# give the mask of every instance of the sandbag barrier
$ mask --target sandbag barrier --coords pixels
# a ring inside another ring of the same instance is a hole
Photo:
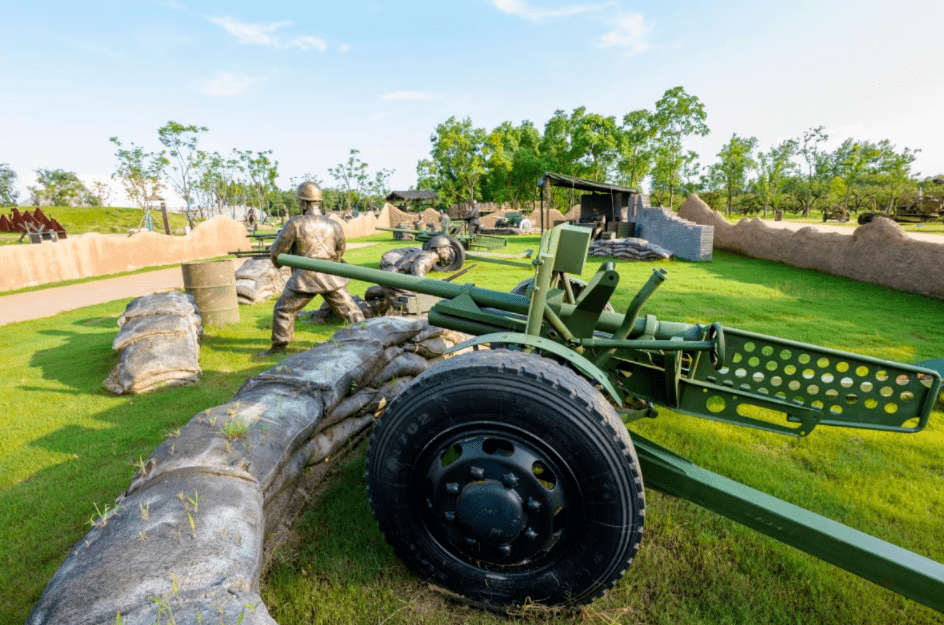
[[[640,238],[630,237],[624,239],[606,240],[600,240],[592,242],[589,247],[589,255],[597,257],[612,257],[629,260],[660,260],[672,258],[673,254],[670,250]]]
[[[276,268],[271,259],[267,258],[252,258],[246,259],[235,272],[237,297],[239,304],[251,305],[270,298],[275,295],[281,294],[287,281],[291,277],[292,267]]]
[[[26,624],[150,624],[172,620],[179,625],[202,622],[269,625],[274,623],[258,593],[264,558],[264,537],[286,527],[286,517],[297,511],[297,491],[306,467],[323,464],[354,435],[367,429],[391,399],[451,346],[467,337],[429,325],[425,320],[383,317],[346,327],[310,351],[289,356],[275,367],[245,382],[230,402],[198,413],[177,434],[161,443],[133,479],[129,487],[72,548],[27,619]]]
[[[147,294],[132,300],[118,320],[119,331],[111,347],[120,351],[119,361],[102,386],[115,394],[138,394],[166,386],[174,386],[197,382],[201,371],[198,360],[200,339],[203,331],[201,316],[192,295],[177,292]]]

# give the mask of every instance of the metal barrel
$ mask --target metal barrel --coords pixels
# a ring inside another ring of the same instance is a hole
[[[185,290],[194,297],[205,326],[220,326],[240,321],[236,288],[235,270],[231,259],[217,260],[182,264],[181,268]]]

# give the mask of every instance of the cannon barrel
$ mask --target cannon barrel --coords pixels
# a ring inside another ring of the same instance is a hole
[[[280,254],[277,258],[279,264],[307,270],[331,274],[372,283],[391,288],[417,292],[443,298],[454,298],[467,293],[477,305],[496,308],[509,312],[524,314],[528,313],[529,299],[523,296],[477,287],[472,284],[457,284],[445,281],[363,267],[349,264],[285,254]]]
[[[392,272],[332,261],[285,254],[280,254],[277,259],[280,265],[331,274],[396,289],[411,291],[449,299],[466,294],[479,306],[498,309],[507,313],[527,315],[529,307],[529,297],[478,287],[473,284],[457,284],[440,280]],[[677,322],[659,321],[650,317],[635,319],[627,338],[634,339],[644,334],[651,334],[656,339],[666,339],[680,337],[690,340],[700,340],[703,326]],[[604,311],[598,321],[597,330],[611,334],[615,333],[624,324],[625,315]],[[563,303],[561,312],[566,316],[572,315],[575,306]],[[467,326],[461,331],[469,331]]]

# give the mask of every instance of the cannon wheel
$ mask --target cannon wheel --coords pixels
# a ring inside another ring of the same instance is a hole
[[[451,251],[449,261],[442,263],[437,263],[433,268],[435,271],[446,272],[458,271],[463,265],[465,258],[465,250],[463,246],[458,240],[453,237],[448,235],[444,235],[449,241]],[[423,249],[428,250],[432,237],[423,244]]]
[[[506,350],[484,350],[459,355],[423,373],[393,401],[378,422],[367,451],[366,478],[372,512],[388,542],[407,567],[426,580],[487,605],[497,607],[528,602],[574,606],[589,603],[617,583],[639,548],[644,516],[644,492],[638,462],[629,434],[613,409],[589,383],[571,371],[539,356]]]
[[[526,296],[529,288],[533,283],[534,278],[529,278],[516,285],[510,292],[511,294]],[[578,278],[571,276],[567,276],[575,297],[578,297],[587,284],[586,282]],[[614,309],[610,303],[607,303],[604,308],[605,311],[614,312]],[[557,285],[552,283],[551,287],[556,289]]]

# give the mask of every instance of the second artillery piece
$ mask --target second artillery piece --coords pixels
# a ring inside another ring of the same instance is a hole
[[[498,606],[528,602],[581,605],[598,598],[620,578],[640,547],[645,505],[643,485],[684,498],[944,613],[944,565],[703,469],[634,432],[631,438],[625,424],[654,414],[653,403],[681,413],[794,436],[806,436],[819,424],[912,433],[924,429],[940,389],[944,361],[902,364],[721,326],[663,321],[640,310],[667,275],[656,270],[622,315],[605,309],[620,280],[612,262],[604,262],[589,283],[577,291],[568,275],[583,272],[590,236],[587,228],[560,226],[546,232],[533,264],[537,272],[527,296],[282,254],[279,263],[445,298],[430,309],[429,324],[477,335],[455,349],[490,345],[493,349],[462,353],[429,368],[392,401],[374,429],[367,454],[366,477],[371,508],[383,534],[404,563],[422,578],[483,603]],[[644,403],[640,409],[619,409],[631,402]]]

